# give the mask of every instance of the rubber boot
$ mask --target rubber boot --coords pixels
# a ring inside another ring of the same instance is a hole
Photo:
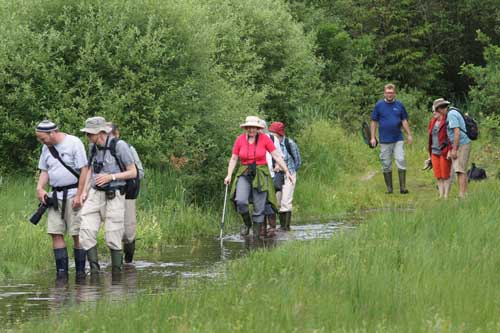
[[[260,223],[260,226],[259,235],[261,239],[267,238],[267,225],[265,221],[265,219],[263,223]]]
[[[69,272],[68,265],[69,260],[68,257],[67,248],[65,247],[63,248],[53,249],[54,253],[55,260],[56,266],[56,277],[57,279],[61,279],[68,278],[68,270]]]
[[[286,231],[286,212],[280,212],[279,215],[280,226],[280,230]]]
[[[74,258],[75,262],[76,278],[80,279],[85,277],[85,268],[86,256],[86,252],[84,249],[78,248],[74,248]]]
[[[123,259],[122,251],[120,250],[112,250],[111,248],[111,257],[112,271],[113,273],[120,272],[122,271]]]
[[[241,236],[248,236],[250,231],[250,229],[252,226],[252,220],[249,212],[241,214],[244,223],[241,228],[240,233]]]
[[[135,252],[135,238],[134,241],[130,243],[124,243],[124,251],[125,263],[130,263],[133,261],[133,257]]]
[[[289,231],[291,230],[291,226],[290,228],[291,222],[291,217],[292,213],[293,212],[289,211],[287,212],[286,213],[286,230]]]
[[[254,221],[252,228],[252,232],[254,240],[255,239],[259,239],[259,235],[261,227],[263,223],[255,223]]]
[[[275,237],[276,233],[276,215],[274,214],[270,214],[272,215],[267,215],[267,219],[269,224],[269,229],[267,233],[267,237],[270,238],[271,238]]]
[[[386,194],[392,194],[393,192],[393,186],[392,175],[392,171],[388,172],[383,172],[385,184],[387,189]]]
[[[400,186],[400,193],[403,194],[408,194],[409,192],[406,188],[406,170],[398,169],[398,173]]]
[[[95,246],[86,251],[87,257],[87,259],[89,263],[90,269],[90,273],[93,274],[97,274],[100,272],[100,268],[98,260],[98,257],[97,246]]]

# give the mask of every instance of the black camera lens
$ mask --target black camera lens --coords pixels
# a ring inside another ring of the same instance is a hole
[[[103,162],[99,162],[95,160],[93,163],[93,165],[94,173],[98,174],[101,173],[102,170],[104,166]]]

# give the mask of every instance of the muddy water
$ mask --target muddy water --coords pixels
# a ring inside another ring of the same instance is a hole
[[[3,329],[28,320],[41,319],[52,313],[57,313],[69,307],[80,304],[91,303],[103,298],[121,302],[125,298],[140,294],[152,295],[161,294],[178,287],[185,279],[213,279],[221,276],[224,272],[225,262],[243,256],[256,247],[273,247],[285,241],[296,240],[307,240],[329,238],[336,232],[342,229],[353,229],[351,225],[340,223],[329,223],[294,226],[290,233],[278,233],[274,241],[254,242],[251,238],[243,239],[237,234],[226,235],[223,239],[222,246],[219,239],[200,240],[189,245],[168,247],[163,253],[144,257],[144,253],[139,252],[134,265],[125,266],[122,274],[112,275],[104,260],[101,264],[102,273],[96,278],[88,276],[81,281],[75,280],[74,269],[70,268],[69,280],[56,280],[52,267],[48,270],[24,279],[3,281],[0,285],[0,324]]]

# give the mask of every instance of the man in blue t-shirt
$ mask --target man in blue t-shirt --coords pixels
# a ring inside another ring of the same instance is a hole
[[[384,179],[387,189],[387,194],[393,193],[392,170],[392,159],[394,155],[398,171],[401,194],[406,194],[410,192],[406,189],[406,164],[404,154],[404,140],[401,128],[402,127],[406,130],[408,143],[411,144],[412,140],[411,132],[407,121],[408,117],[407,111],[402,103],[395,99],[396,95],[394,84],[386,84],[384,87],[384,99],[377,102],[371,114],[371,138],[370,143],[374,148],[377,144],[376,135],[377,123],[379,126],[379,139],[381,148],[380,157]]]
[[[464,119],[457,109],[453,108],[449,108],[450,102],[442,98],[435,100],[434,103],[437,111],[446,116],[446,124],[449,141],[452,146],[449,155],[452,161],[452,165],[457,177],[459,189],[459,198],[465,198],[467,194],[467,167],[471,149],[470,140],[467,133]]]

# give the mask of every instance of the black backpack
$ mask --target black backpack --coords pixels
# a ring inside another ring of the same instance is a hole
[[[487,179],[486,172],[483,168],[476,167],[475,163],[472,163],[472,165],[471,169],[469,169],[467,173],[467,177],[469,182],[472,180],[477,181]]]
[[[455,110],[460,113],[460,114],[464,120],[466,129],[466,131],[463,131],[460,127],[460,130],[466,134],[469,138],[471,140],[477,140],[479,133],[479,131],[477,123],[472,117],[467,114],[463,114],[460,110],[454,107],[451,107],[450,110]]]
[[[129,179],[126,180],[125,189],[125,199],[135,199],[139,196],[140,187],[139,168],[135,164],[137,173],[135,178]],[[115,159],[121,171],[122,172],[126,171],[126,167],[118,157],[116,153],[116,143],[121,139],[112,138],[109,145],[104,148],[105,150],[109,150],[111,154]],[[92,163],[92,160],[97,152],[97,147],[95,144],[92,148],[89,160],[89,167]]]

